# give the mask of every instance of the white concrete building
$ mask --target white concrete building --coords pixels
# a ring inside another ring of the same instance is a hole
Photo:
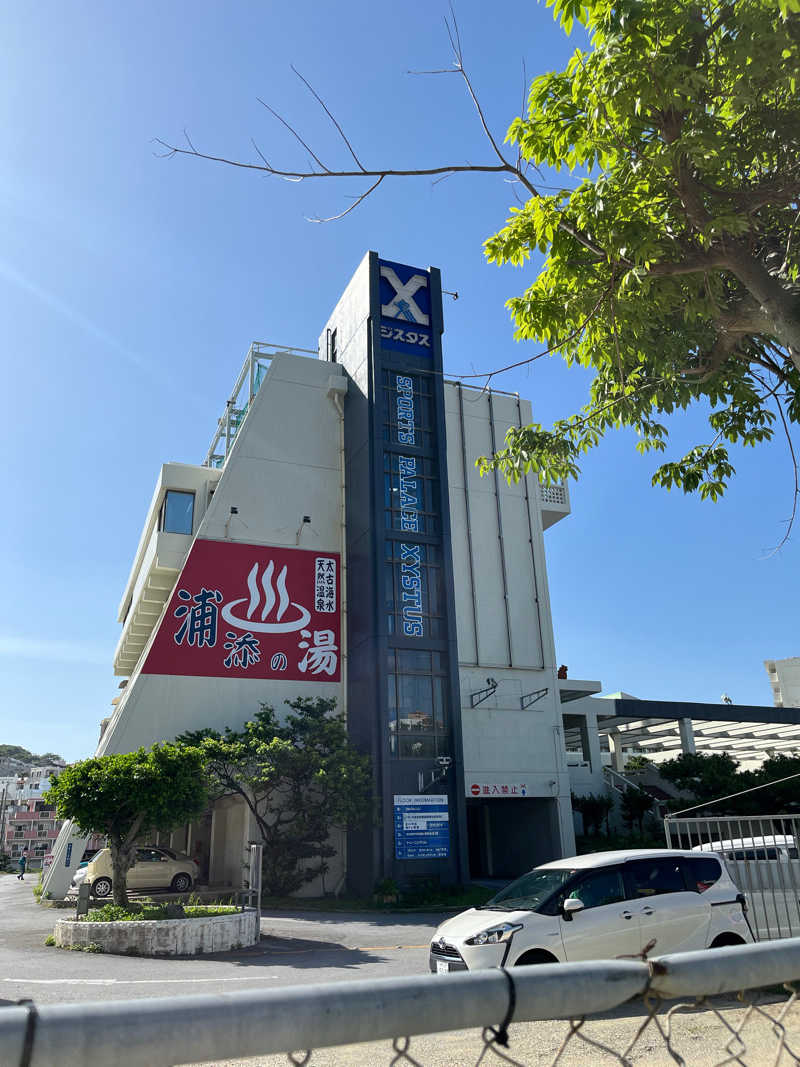
[[[97,754],[130,751],[202,726],[238,728],[265,701],[281,712],[285,700],[316,695],[334,698],[345,712],[352,741],[371,756],[380,824],[336,842],[339,854],[326,884],[368,893],[378,878],[430,877],[453,883],[477,875],[504,876],[575,850],[562,704],[600,686],[558,681],[542,532],[570,512],[566,488],[541,489],[533,477],[510,486],[501,477],[480,478],[473,461],[502,444],[506,429],[531,422],[530,404],[515,395],[467,389],[442,377],[440,273],[383,261],[367,254],[322,331],[318,353],[253,344],[202,465],[168,462],[160,470],[119,609],[122,629],[113,669],[128,680],[102,733]],[[212,818],[174,836],[173,846],[192,850],[199,839],[210,858],[209,881],[239,885],[244,845],[255,836],[244,803],[229,799],[216,805]],[[83,849],[83,839],[67,826],[59,839],[47,886],[55,895],[64,890]]]
[[[773,694],[774,705],[779,708],[800,708],[800,657],[793,657],[784,659],[763,661],[768,675]]]

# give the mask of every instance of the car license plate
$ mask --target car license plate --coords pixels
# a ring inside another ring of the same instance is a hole
[[[437,960],[436,963],[436,969],[437,973],[449,973],[449,963],[445,961]]]

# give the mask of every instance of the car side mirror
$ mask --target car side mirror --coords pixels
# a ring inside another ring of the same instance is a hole
[[[563,902],[562,909],[563,916],[566,921],[571,921],[574,914],[584,909],[584,902],[576,898],[568,898]]]

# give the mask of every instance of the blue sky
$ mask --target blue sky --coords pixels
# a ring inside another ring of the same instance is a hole
[[[347,164],[345,152],[318,106],[289,68],[293,62],[323,96],[366,161],[407,166],[486,160],[490,156],[458,76],[412,76],[406,72],[450,65],[442,6],[413,0],[398,7],[353,0],[329,3],[143,2],[132,5],[72,2],[5,5],[0,15],[3,54],[0,283],[3,487],[0,640],[0,741],[79,758],[91,753],[117,685],[110,666],[119,631],[115,616],[159,467],[165,461],[202,462],[227,395],[252,339],[310,348],[346,281],[368,248],[394,261],[441,267],[444,287],[460,294],[445,306],[445,367],[451,374],[492,369],[538,350],[514,342],[504,301],[533,279],[536,267],[499,269],[484,263],[481,242],[503,224],[513,194],[497,176],[386,183],[373,198],[341,222],[317,226],[305,218],[340,212],[363,186],[288,183],[191,159],[158,159],[153,139],[179,140],[185,127],[200,150],[255,160],[251,137],[272,160],[301,166],[305,155],[257,100],[261,97],[299,127],[331,166]],[[724,502],[715,505],[649,488],[653,462],[635,454],[632,438],[618,435],[585,460],[581,482],[571,487],[573,514],[546,534],[557,651],[570,673],[645,697],[717,701],[724,690],[738,703],[771,703],[763,658],[796,655],[797,551],[793,542],[771,557],[791,507],[791,465],[784,445],[735,455],[739,475]],[[546,7],[528,2],[459,0],[457,11],[467,64],[493,128],[501,135],[520,108],[524,76],[563,66],[576,42],[563,38]],[[528,396],[542,421],[572,412],[582,401],[587,376],[550,358],[497,380],[498,387]],[[671,452],[707,438],[696,416],[676,423]]]

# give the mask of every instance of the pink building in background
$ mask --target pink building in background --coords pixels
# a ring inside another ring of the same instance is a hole
[[[33,869],[39,869],[44,859],[50,852],[62,824],[56,817],[54,810],[44,800],[30,799],[18,804],[10,804],[4,813],[3,850],[16,861],[24,849],[28,850],[29,866]]]

